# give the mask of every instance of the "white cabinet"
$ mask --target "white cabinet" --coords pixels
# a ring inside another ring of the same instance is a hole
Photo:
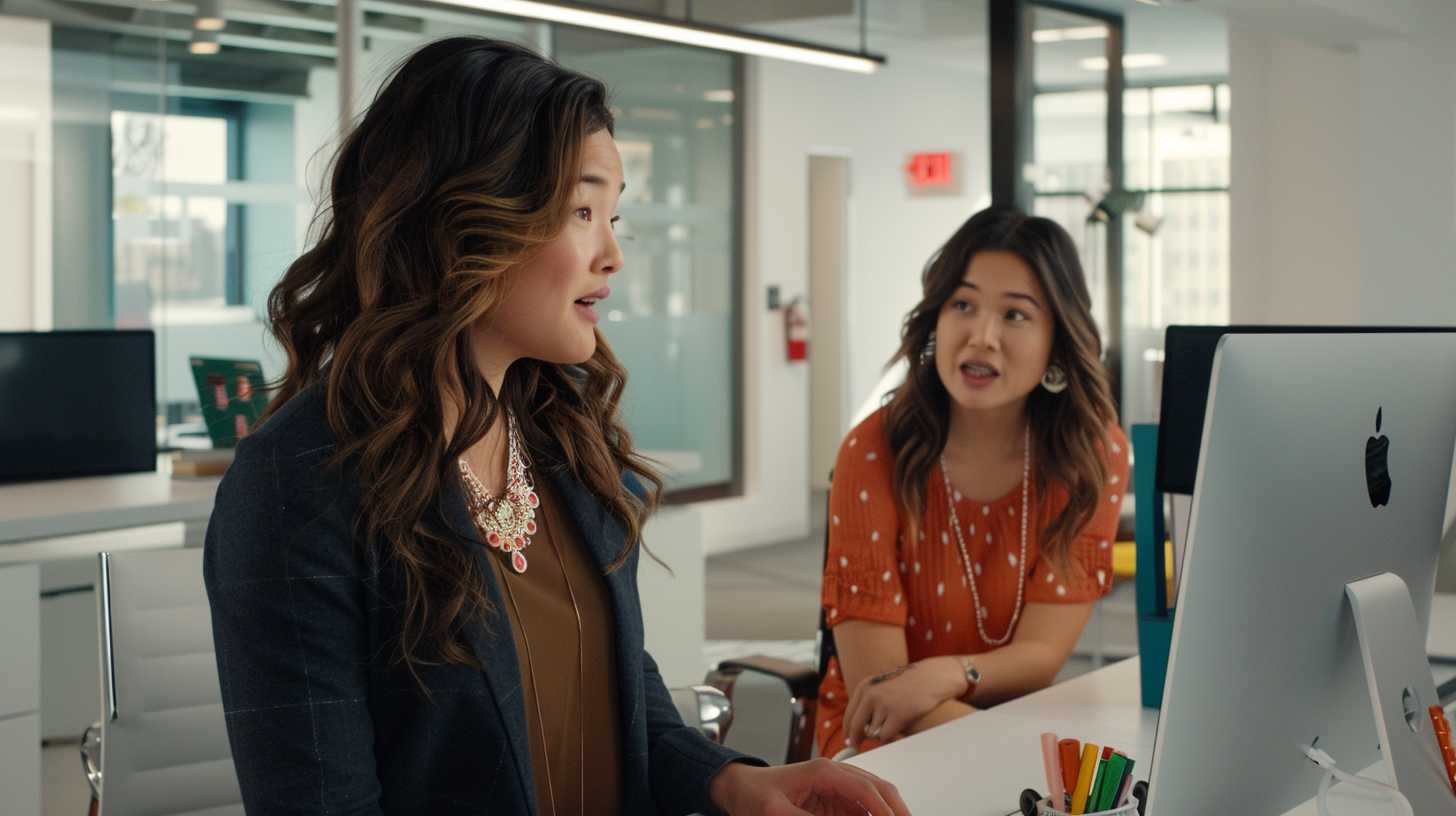
[[[16,816],[41,816],[41,766],[39,716],[39,571],[35,565],[0,567],[0,657],[0,745],[0,791],[4,792],[4,812]]]

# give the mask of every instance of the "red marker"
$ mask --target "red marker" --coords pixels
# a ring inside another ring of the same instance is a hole
[[[1058,744],[1058,748],[1064,791],[1069,792],[1075,790],[1080,766],[1081,748],[1080,742],[1075,739],[1061,739]]]
[[[1456,748],[1453,748],[1451,727],[1439,705],[1431,705],[1428,710],[1434,727],[1435,733],[1443,764],[1454,793],[1456,793]]]

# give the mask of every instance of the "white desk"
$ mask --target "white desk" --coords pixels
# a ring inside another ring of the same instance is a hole
[[[126,528],[180,522],[204,522],[210,516],[219,478],[174,479],[164,471],[17,484],[0,487],[0,545]]]
[[[1020,794],[1024,788],[1045,789],[1039,734],[1050,731],[1117,747],[1136,759],[1135,778],[1147,779],[1157,724],[1157,710],[1143,708],[1140,701],[1138,660],[1134,657],[1020,699],[967,717],[848,760],[896,785],[914,816],[1006,816],[1016,811]],[[1331,808],[1342,816],[1364,814],[1389,814],[1393,809],[1358,794],[1345,799],[1337,786],[1331,796]],[[1316,816],[1313,801],[1287,812],[1286,816]],[[1311,796],[1320,778],[1312,765],[1309,774]]]

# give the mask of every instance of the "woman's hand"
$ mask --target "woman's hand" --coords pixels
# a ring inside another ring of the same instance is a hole
[[[860,768],[819,758],[805,762],[773,767],[759,767],[732,762],[717,773],[710,784],[710,797],[715,805],[730,816],[841,816],[909,816],[909,811],[894,786]]]
[[[945,701],[958,698],[967,692],[967,681],[960,663],[952,656],[939,656],[926,659],[862,680],[851,693],[844,719],[846,745],[857,745],[862,738],[887,742],[905,732],[907,728]]]

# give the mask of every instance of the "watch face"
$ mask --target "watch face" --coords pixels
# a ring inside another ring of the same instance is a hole
[[[981,683],[981,674],[969,658],[964,658],[962,663],[967,679],[974,685]]]

